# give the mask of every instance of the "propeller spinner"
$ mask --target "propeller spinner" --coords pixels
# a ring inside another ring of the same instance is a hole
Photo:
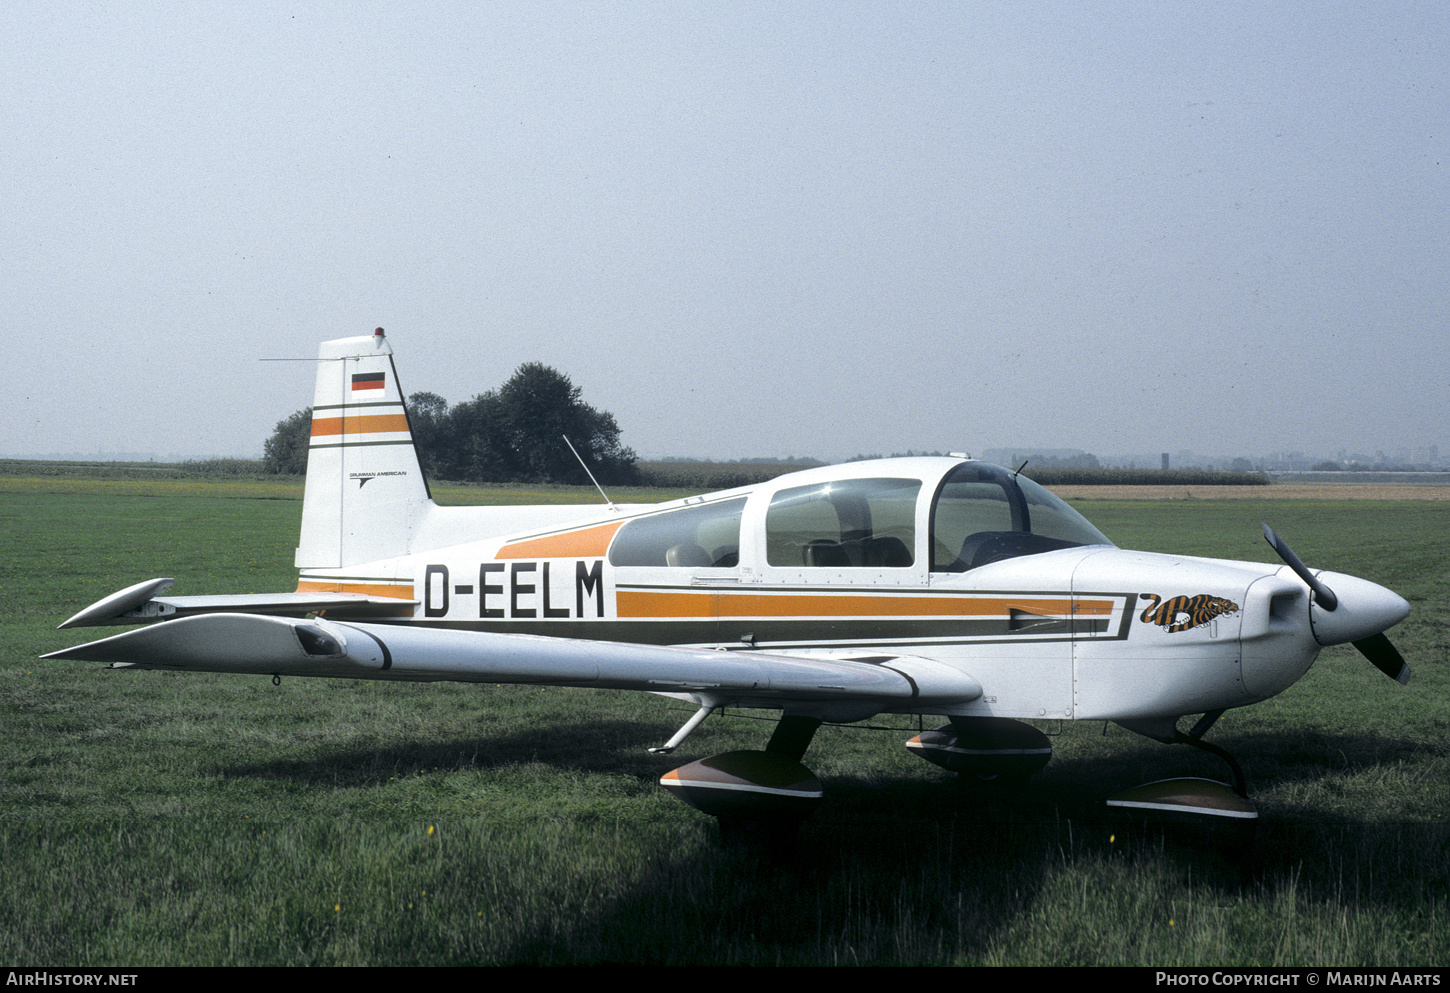
[[[1356,577],[1322,571],[1314,574],[1268,525],[1263,524],[1265,539],[1285,563],[1312,591],[1310,611],[1311,628],[1318,643],[1325,646],[1350,642],[1378,669],[1401,684],[1407,684],[1410,674],[1409,666],[1383,632],[1409,614],[1409,603],[1390,590]],[[1326,580],[1331,580],[1340,593],[1335,592]]]

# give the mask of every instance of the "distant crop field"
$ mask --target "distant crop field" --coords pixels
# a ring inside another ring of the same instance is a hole
[[[1047,487],[1062,498],[1072,500],[1283,500],[1352,501],[1367,500],[1390,501],[1450,501],[1450,486],[1435,484],[1324,483],[1276,483],[1269,487],[1173,485],[1054,485]]]
[[[791,855],[723,849],[712,821],[665,795],[656,782],[666,769],[724,750],[761,747],[773,727],[751,712],[712,717],[671,757],[649,754],[690,716],[683,705],[651,695],[527,686],[414,685],[176,673],[114,673],[89,664],[39,662],[36,656],[97,634],[55,631],[58,622],[103,595],[151,576],[177,576],[177,594],[291,590],[301,485],[258,481],[39,479],[0,477],[0,706],[7,741],[0,758],[0,961],[50,965],[825,964],[1445,965],[1450,939],[1450,502],[1314,498],[1262,486],[1237,499],[1074,498],[1073,504],[1122,547],[1271,562],[1258,525],[1267,520],[1311,566],[1362,575],[1406,595],[1414,612],[1390,634],[1415,669],[1409,687],[1397,687],[1348,649],[1326,650],[1307,677],[1272,701],[1227,713],[1208,737],[1240,758],[1264,821],[1253,844],[1238,850],[1109,819],[1101,801],[1115,790],[1171,775],[1223,776],[1220,762],[1100,724],[1042,725],[1054,740],[1055,760],[1026,786],[1003,792],[970,790],[902,748],[916,722],[883,719],[821,730],[806,757],[828,794]],[[438,487],[442,502],[596,502],[592,489]]]

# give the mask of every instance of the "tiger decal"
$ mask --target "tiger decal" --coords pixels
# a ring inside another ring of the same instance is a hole
[[[1229,600],[1205,594],[1193,596],[1178,596],[1163,602],[1157,594],[1139,594],[1146,600],[1153,601],[1140,615],[1142,622],[1157,624],[1171,634],[1206,625],[1218,617],[1239,611],[1239,605]]]

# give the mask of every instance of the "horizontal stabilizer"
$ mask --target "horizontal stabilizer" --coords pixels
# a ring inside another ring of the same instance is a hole
[[[79,627],[146,623],[220,612],[302,617],[310,613],[329,610],[351,617],[384,617],[411,616],[419,601],[357,594],[324,592],[160,597],[175,581],[169,578],[157,578],[123,589],[84,609],[60,625],[60,629]]]
[[[116,667],[395,680],[524,683],[637,690],[709,698],[716,705],[782,707],[832,720],[857,720],[885,710],[968,702],[982,695],[976,679],[940,662],[914,657],[876,656],[866,661],[588,641],[526,635],[430,628],[419,625],[387,625],[221,613],[196,616],[151,626],[49,654],[45,658],[104,662]]]

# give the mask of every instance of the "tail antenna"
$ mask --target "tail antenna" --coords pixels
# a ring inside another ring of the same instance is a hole
[[[566,443],[590,479],[599,491],[612,512],[618,513],[619,509],[607,495],[576,449],[566,435],[561,435]]]

